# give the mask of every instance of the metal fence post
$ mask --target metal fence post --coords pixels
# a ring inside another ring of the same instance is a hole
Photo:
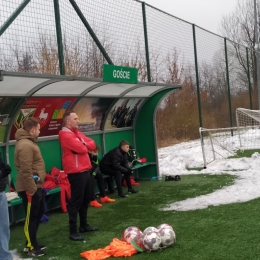
[[[18,7],[11,15],[7,20],[0,28],[0,36],[4,33],[7,28],[9,27],[16,18],[26,6],[30,1],[31,0],[24,0]]]
[[[231,99],[231,97],[230,85],[229,74],[228,57],[227,48],[227,40],[228,39],[224,38],[225,55],[226,71],[226,76],[228,92],[228,100],[229,106],[230,122],[230,127],[233,127],[232,110]],[[233,136],[233,133],[232,134]]]
[[[251,111],[253,109],[252,104],[252,91],[251,80],[250,73],[249,60],[248,47],[246,47],[246,51],[247,63],[247,71],[248,81],[249,91],[250,107]]]
[[[148,39],[147,26],[146,13],[145,2],[142,2],[142,8],[143,20],[144,36],[145,44],[146,58],[147,74],[148,82],[151,82],[151,74],[150,67],[149,50]]]
[[[195,65],[196,77],[197,94],[198,101],[198,105],[199,119],[200,127],[202,127],[202,115],[201,106],[200,93],[200,89],[199,74],[198,67],[197,52],[196,41],[196,37],[195,24],[192,25],[193,32],[193,36],[194,50]]]
[[[113,63],[106,51],[104,47],[102,45],[94,32],[89,24],[78,6],[74,0],[69,0],[71,4],[81,20],[84,25],[90,34],[96,44],[101,52],[108,63],[109,64],[113,65]]]
[[[56,33],[57,39],[58,53],[59,61],[60,75],[65,75],[65,69],[64,58],[63,49],[62,36],[60,20],[60,13],[59,4],[59,0],[54,0],[54,9],[55,15]]]

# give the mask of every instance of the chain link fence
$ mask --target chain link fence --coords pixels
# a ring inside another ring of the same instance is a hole
[[[102,67],[104,63],[134,67],[138,68],[139,80],[183,85],[183,91],[167,97],[158,110],[157,123],[158,132],[161,138],[183,139],[199,137],[198,127],[235,127],[235,109],[239,107],[258,109],[255,57],[254,51],[194,25],[142,2],[135,0],[70,0],[66,1],[62,0],[12,0],[6,1],[0,0],[0,69],[5,70],[32,73],[57,74],[91,77],[102,77]],[[167,114],[173,115],[173,123],[166,119]]]

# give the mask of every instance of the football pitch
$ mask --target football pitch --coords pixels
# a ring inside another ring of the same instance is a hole
[[[40,225],[38,236],[39,242],[47,245],[46,254],[42,259],[55,259],[60,260],[75,259],[84,259],[80,256],[81,252],[107,247],[114,238],[120,238],[123,231],[130,226],[136,226],[143,230],[150,226],[156,227],[160,224],[167,223],[174,228],[177,239],[174,245],[156,252],[142,252],[130,257],[134,260],[145,259],[149,260],[166,259],[197,259],[201,260],[216,259],[259,259],[259,235],[258,231],[260,227],[259,219],[260,211],[260,198],[244,203],[237,203],[218,206],[211,206],[203,210],[183,211],[161,211],[160,209],[169,203],[210,193],[227,185],[232,185],[235,177],[228,175],[202,175],[183,175],[181,181],[140,181],[139,194],[132,194],[126,199],[117,198],[116,193],[110,197],[116,198],[116,202],[111,204],[105,204],[100,208],[89,208],[89,215],[88,220],[89,224],[101,228],[96,232],[83,234],[87,243],[71,241],[68,237],[68,216],[59,209],[47,213],[50,221]],[[23,258],[29,258],[22,250],[25,242],[23,231],[23,222],[11,226],[11,234],[10,249],[16,249],[18,254]]]

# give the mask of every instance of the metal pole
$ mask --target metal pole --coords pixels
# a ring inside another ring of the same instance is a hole
[[[54,0],[54,7],[55,17],[56,31],[57,41],[58,51],[59,61],[60,75],[65,75],[65,71],[64,56],[63,52],[62,35],[61,28],[60,17],[59,0]]]
[[[146,57],[147,73],[148,82],[151,82],[151,73],[150,68],[149,51],[148,39],[147,26],[146,15],[145,2],[142,2],[142,9],[143,19],[144,35],[145,43]]]
[[[18,7],[11,15],[3,25],[1,26],[0,31],[0,37],[5,31],[11,24],[15,19],[21,12],[26,6],[30,1],[31,0],[24,0]]]
[[[250,107],[251,111],[253,109],[252,106],[252,92],[251,79],[250,74],[249,59],[248,48],[246,48],[247,65],[247,71],[248,81],[249,91]]]
[[[227,48],[227,40],[228,39],[224,38],[225,55],[226,69],[226,78],[227,82],[228,96],[229,109],[230,121],[230,127],[233,127],[232,110],[231,99],[231,97],[230,85],[229,74],[228,57]],[[233,130],[231,130],[231,134],[233,137]]]
[[[258,101],[258,109],[260,109],[260,71],[259,54],[259,43],[258,30],[258,26],[257,11],[256,0],[254,0],[254,19],[255,23],[254,27],[255,33],[255,49],[256,61],[257,77]]]
[[[97,45],[99,49],[108,63],[112,65],[113,63],[109,56],[102,45],[94,32],[89,24],[78,6],[74,0],[69,0],[71,4],[81,20],[84,25],[92,37],[94,41]]]
[[[200,127],[202,127],[202,115],[201,108],[200,91],[199,75],[198,68],[197,51],[196,43],[196,39],[195,24],[192,25],[193,30],[193,34],[194,50],[195,65],[196,77],[197,94],[198,101],[198,105],[199,119]]]

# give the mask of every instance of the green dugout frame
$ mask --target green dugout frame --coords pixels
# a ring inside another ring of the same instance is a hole
[[[105,82],[101,79],[80,77],[34,74],[0,71],[0,151],[5,159],[12,167],[11,181],[15,186],[15,181],[17,172],[14,166],[14,149],[15,141],[11,137],[15,121],[25,102],[31,98],[39,98],[51,100],[54,102],[60,98],[74,98],[68,109],[74,109],[82,98],[94,98],[111,99],[111,104],[104,115],[103,122],[99,130],[83,131],[87,136],[93,139],[101,148],[100,159],[107,152],[119,145],[120,140],[126,140],[135,146],[140,157],[146,157],[148,162],[144,167],[138,167],[137,172],[139,178],[150,178],[158,175],[159,171],[156,140],[156,133],[155,118],[157,106],[164,97],[174,91],[182,90],[180,85],[140,82],[136,84],[129,84]],[[131,126],[119,128],[107,129],[105,123],[111,115],[111,111],[114,105],[121,99],[138,99],[142,99]],[[62,169],[61,158],[61,151],[57,134],[53,135],[39,136],[38,141],[46,166],[46,170],[48,173],[53,165]],[[3,113],[1,109],[1,105],[10,100],[14,101],[12,106]],[[1,120],[2,113],[7,116]]]

